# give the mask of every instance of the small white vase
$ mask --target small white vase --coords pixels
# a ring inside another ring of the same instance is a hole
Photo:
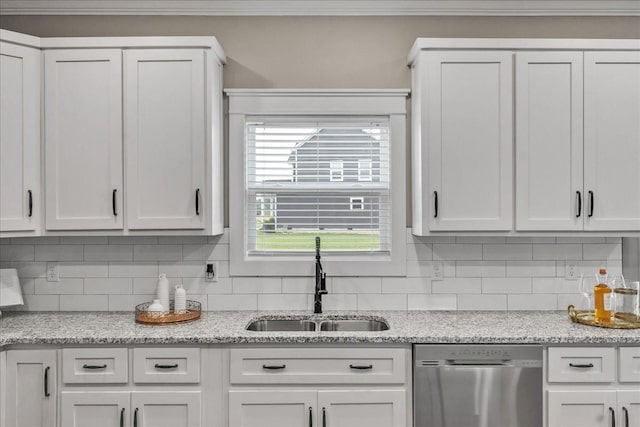
[[[163,315],[165,311],[164,307],[162,305],[158,299],[155,299],[151,305],[147,308],[147,311],[151,317],[159,317]]]
[[[174,311],[177,313],[186,313],[186,292],[182,285],[175,285],[174,302]]]
[[[157,287],[157,298],[159,302],[163,307],[164,311],[170,311],[169,292],[169,282],[165,274],[160,274]]]

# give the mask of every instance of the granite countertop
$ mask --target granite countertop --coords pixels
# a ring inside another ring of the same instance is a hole
[[[565,312],[435,312],[431,311],[407,312],[329,312],[320,316],[307,312],[203,312],[201,319],[189,323],[158,326],[135,324],[133,312],[59,312],[5,313],[0,320],[0,346],[19,344],[50,344],[59,345],[82,344],[156,344],[275,343],[472,343],[611,344],[640,344],[640,329],[630,330],[605,329],[572,323]],[[257,332],[243,330],[248,323],[257,318],[329,318],[337,316],[341,317],[374,318],[384,317],[391,327],[388,331],[374,332]]]

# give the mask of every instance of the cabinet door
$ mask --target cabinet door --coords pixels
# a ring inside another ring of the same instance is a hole
[[[317,391],[287,390],[265,390],[256,391],[245,391],[233,390],[229,392],[229,426],[240,427],[260,427],[307,426],[311,427],[318,426],[315,421],[315,411],[317,396]]]
[[[407,420],[406,391],[402,390],[342,390],[338,391],[318,391],[319,425],[329,427],[407,427]]]
[[[596,391],[548,391],[548,427],[565,427],[569,426],[592,427],[607,427],[613,425],[612,420],[616,406],[616,391],[609,391],[598,390]]]
[[[115,427],[129,425],[126,421],[130,416],[129,409],[130,392],[126,391],[112,392],[88,392],[84,391],[76,392],[65,392],[61,392],[61,427]]]
[[[430,230],[512,230],[513,155],[512,82],[512,54],[508,52],[430,52],[427,56],[428,138],[430,179],[433,214],[430,220]]]
[[[632,391],[620,391],[617,393],[618,413],[618,425],[625,427],[630,426],[635,426],[640,425],[640,390],[636,390]]]
[[[55,50],[45,51],[45,135],[46,193],[46,228],[52,230],[121,229],[123,225],[122,204],[122,112],[121,50]]]
[[[56,423],[56,350],[11,350],[7,352],[6,381],[7,398],[6,405],[6,425],[13,427],[54,427]]]
[[[126,143],[127,217],[129,229],[204,229],[204,208],[208,197],[205,186],[205,81],[204,52],[200,50],[127,50],[125,54],[125,115]]]
[[[584,196],[582,192],[583,164],[583,115],[583,83],[582,75],[583,69],[582,52],[523,52],[516,55],[516,230],[582,230],[584,213]]]
[[[640,157],[640,52],[585,52],[584,129],[584,190],[589,200],[585,222],[585,230],[640,231]]]
[[[32,48],[0,42],[0,226],[0,232],[13,231],[34,231],[39,228],[41,207],[40,202],[40,100],[41,87],[40,83],[41,57],[39,50]]]
[[[131,406],[133,413],[134,426],[141,427],[198,427],[202,426],[201,406],[201,391],[141,392],[135,391],[131,393]]]

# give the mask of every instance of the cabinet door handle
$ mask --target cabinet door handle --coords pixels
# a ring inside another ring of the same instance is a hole
[[[49,397],[50,396],[49,385],[49,372],[50,368],[51,367],[47,366],[44,371],[44,395],[45,397]]]
[[[262,368],[268,370],[276,370],[285,369],[286,367],[286,365],[284,364],[282,365],[263,365]]]
[[[134,412],[133,427],[138,427],[138,408],[135,408]]]
[[[120,427],[124,427],[124,417],[125,409],[123,408],[121,409],[120,420]]]
[[[438,195],[437,191],[434,191],[434,218],[437,218],[438,216]]]
[[[92,365],[84,364],[83,367],[83,369],[91,370],[95,370],[106,369],[107,365],[106,364],[100,365]]]
[[[28,211],[29,209],[28,217],[32,217],[33,213],[33,200],[32,191],[30,190],[27,191],[28,195]]]
[[[322,427],[326,427],[327,423],[326,416],[326,409],[324,406],[322,409]]]
[[[309,407],[309,427],[313,427],[313,416],[312,407]]]
[[[195,198],[195,205],[196,215],[200,215],[199,208],[200,189],[198,188],[196,189]]]
[[[588,217],[592,217],[593,216],[594,206],[594,195],[593,191],[588,191],[590,200],[590,207]]]
[[[351,365],[353,364],[349,365],[350,369],[359,370],[367,370],[372,369],[373,365]]]
[[[615,410],[611,407],[609,407],[609,411],[611,416],[611,427],[615,427],[616,426],[615,419]]]
[[[569,366],[575,368],[592,368],[595,366],[591,363],[585,364],[577,364],[569,363]]]
[[[156,364],[153,366],[157,369],[173,369],[178,368],[178,364],[165,365],[163,364]]]
[[[576,191],[577,199],[577,212],[576,217],[580,217],[581,216],[582,202],[581,192],[580,191]]]
[[[112,207],[113,215],[116,216],[117,216],[116,199],[116,197],[117,189],[113,189],[112,194]]]
[[[629,427],[629,417],[627,408],[623,406],[622,408],[623,414],[624,412],[625,427]]]

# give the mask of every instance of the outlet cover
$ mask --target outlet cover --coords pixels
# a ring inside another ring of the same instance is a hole
[[[578,268],[576,263],[572,262],[567,262],[565,266],[565,279],[572,280],[577,280],[578,278]]]
[[[218,280],[217,276],[218,274],[218,263],[216,262],[207,261],[205,264],[205,281],[208,282],[217,282]]]
[[[432,280],[443,280],[444,272],[444,263],[442,262],[435,262],[433,266]]]
[[[46,268],[46,281],[49,282],[59,282],[59,274],[58,263],[56,262],[48,262]]]

